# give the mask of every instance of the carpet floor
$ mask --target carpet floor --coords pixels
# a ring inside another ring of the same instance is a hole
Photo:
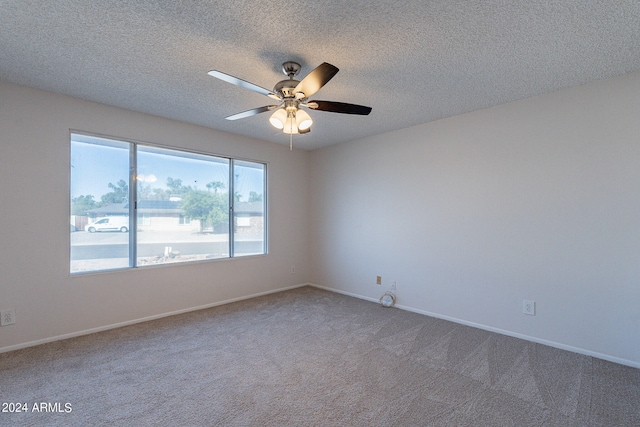
[[[640,426],[640,370],[633,368],[409,312],[310,287],[302,288],[90,335],[0,354],[0,394],[4,412],[0,412],[0,426],[11,426],[480,426]]]

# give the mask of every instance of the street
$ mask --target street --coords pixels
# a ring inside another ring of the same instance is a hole
[[[153,243],[139,243],[137,246],[137,257],[143,257],[164,256],[165,247],[171,247],[172,252],[179,252],[180,256],[206,254],[219,256],[228,254],[229,247],[228,242],[167,242],[165,243],[159,242]],[[71,246],[71,260],[103,259],[110,258],[128,258],[129,248],[128,243],[117,243],[115,244],[101,244],[91,245],[87,244],[81,245]],[[263,250],[263,241],[237,241],[235,244],[235,252],[240,254],[245,253],[261,253]]]
[[[195,233],[184,231],[163,232],[157,231],[138,232],[137,253],[138,257],[145,257],[164,256],[166,246],[171,248],[171,252],[179,252],[180,256],[197,255],[212,255],[216,257],[225,256],[229,253],[228,234]],[[127,258],[129,253],[129,233],[113,232],[102,232],[92,233],[81,231],[71,233],[71,261],[82,260],[116,258]],[[264,245],[261,234],[255,235],[243,234],[236,236],[235,249],[236,254],[262,253]]]

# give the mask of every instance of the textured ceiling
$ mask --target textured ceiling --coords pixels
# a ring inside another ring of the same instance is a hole
[[[309,111],[315,122],[311,133],[293,137],[296,148],[312,149],[377,134],[597,80],[640,70],[640,0],[435,0],[359,0],[235,1],[121,0],[0,0],[0,79],[94,101],[288,145],[288,137],[268,125],[269,112],[238,121],[225,121],[226,116],[272,103],[269,98],[210,77],[206,73],[213,68],[270,89],[285,77],[280,70],[281,63],[293,59],[302,65],[301,77],[324,61],[337,66],[341,71],[312,98],[366,105],[374,109],[368,117]]]

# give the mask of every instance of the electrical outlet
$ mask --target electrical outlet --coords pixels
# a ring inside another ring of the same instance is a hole
[[[291,266],[290,273],[292,275],[296,274],[296,270],[295,266]]]
[[[6,310],[0,311],[0,326],[6,326],[10,325],[15,324],[16,321],[15,316],[15,310],[11,309],[12,310]]]
[[[523,314],[534,316],[535,316],[535,301],[525,300],[523,300]]]
[[[377,276],[376,279],[376,283],[377,285],[381,285],[382,284],[382,280],[381,276]]]

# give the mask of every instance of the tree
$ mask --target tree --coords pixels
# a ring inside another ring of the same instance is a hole
[[[172,177],[168,177],[167,180],[166,185],[174,192],[179,192],[182,186],[182,180],[180,179],[173,179]]]
[[[118,180],[117,185],[109,182],[108,187],[112,189],[112,191],[101,196],[101,201],[105,204],[118,203],[122,203],[127,202],[129,197],[129,193],[128,184],[123,180]]]
[[[221,224],[228,224],[228,198],[226,194],[213,193],[209,191],[191,189],[183,196],[181,205],[184,215],[200,221],[200,232],[204,228],[205,224],[210,224],[214,229]]]
[[[153,195],[149,196],[149,199],[158,200],[168,200],[170,199],[171,193],[168,191],[164,189],[160,188],[153,188],[152,191],[153,191]]]
[[[211,190],[212,188],[216,194],[217,193],[219,189],[224,189],[225,187],[224,183],[223,183],[219,181],[215,181],[207,184],[206,185],[207,189]]]
[[[152,190],[150,184],[146,184],[146,185],[140,182],[137,186],[137,197],[139,200],[144,199],[149,199],[151,198]]]
[[[170,191],[158,187],[152,188],[150,184],[138,183],[137,196],[138,200],[169,200],[171,195]]]
[[[71,199],[71,215],[87,216],[88,210],[94,209],[100,206],[93,198],[95,196],[89,195],[81,195],[77,197]]]
[[[169,189],[168,191],[170,195],[183,196],[191,190],[191,186],[182,186],[182,179],[174,179],[168,176],[166,184]]]
[[[228,225],[229,219],[229,214],[228,193],[221,194],[215,193],[211,196],[213,196],[213,209],[209,213],[207,220],[207,222],[213,226],[214,230],[217,226],[224,225]]]
[[[249,202],[262,202],[263,200],[263,195],[261,194],[259,194],[253,191],[251,191],[249,195],[248,203]]]

